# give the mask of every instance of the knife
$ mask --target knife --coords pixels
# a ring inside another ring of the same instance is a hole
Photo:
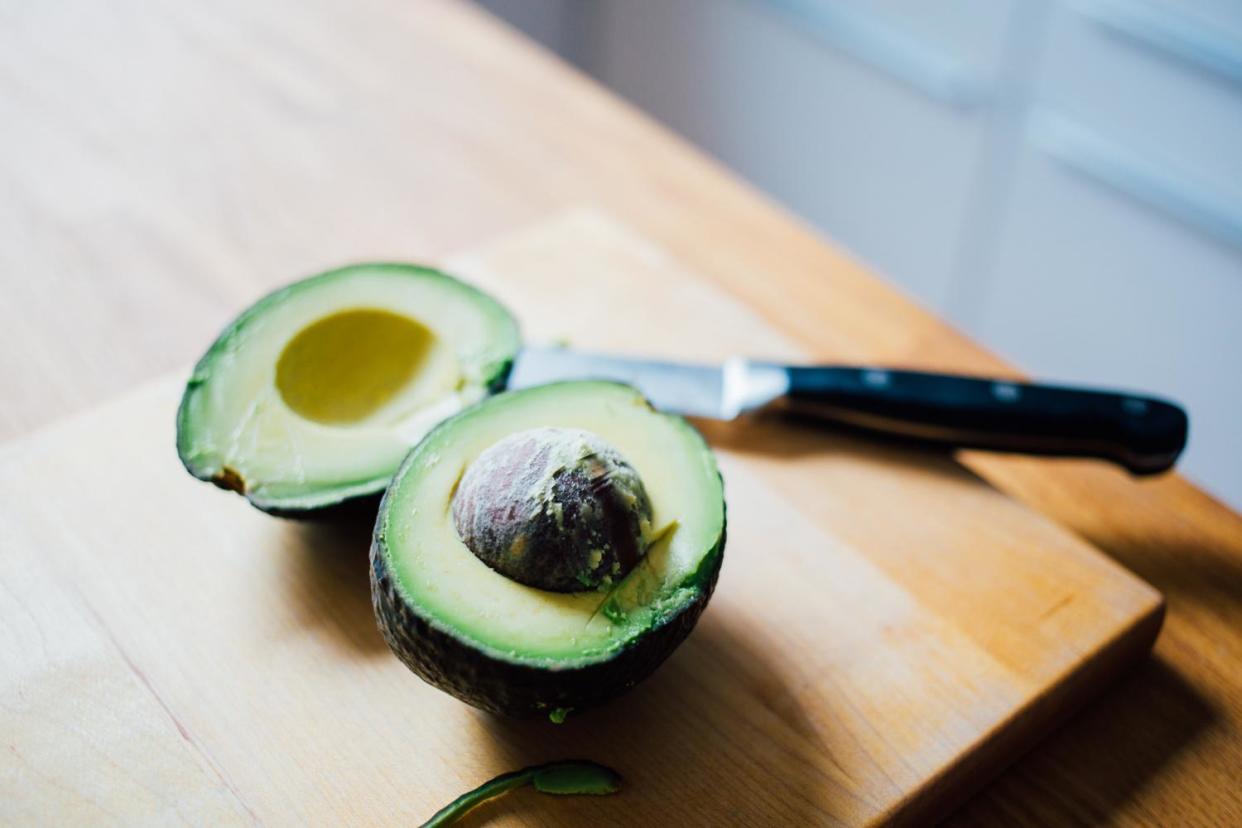
[[[569,379],[603,379],[635,385],[656,408],[692,417],[726,420],[764,409],[780,410],[869,431],[949,447],[1056,456],[1100,458],[1115,463],[1137,476],[1157,473],[1171,468],[1186,444],[1188,417],[1179,405],[1147,395],[1006,380],[871,367],[784,365],[733,358],[721,365],[664,362],[582,352],[560,347],[527,347],[519,354],[507,384],[510,390]]]

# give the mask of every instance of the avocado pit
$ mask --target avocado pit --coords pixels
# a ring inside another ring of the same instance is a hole
[[[473,554],[494,570],[519,583],[549,591],[572,592],[606,588],[629,573],[645,553],[652,526],[652,506],[639,475],[619,451],[595,433],[578,429],[543,427],[513,433],[484,450],[466,469],[452,497],[452,516],[458,535]]]

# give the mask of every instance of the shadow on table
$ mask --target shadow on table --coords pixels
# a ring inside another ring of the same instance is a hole
[[[772,412],[741,417],[732,421],[691,418],[693,424],[712,446],[741,454],[763,455],[768,457],[793,458],[821,454],[863,455],[886,464],[940,467],[947,473],[973,478],[978,477],[955,461],[952,449],[894,435],[882,435],[863,429],[806,416]]]
[[[1102,825],[1116,818],[1116,813],[1163,768],[1211,728],[1218,715],[1193,687],[1159,657],[1151,657],[1125,676],[950,818],[945,825],[961,826],[1011,824]],[[1014,813],[1015,803],[1039,802],[1037,813]]]
[[[1223,545],[1186,543],[1180,522],[1195,518],[1178,513],[1177,491],[1162,499],[1141,488],[1163,486],[1160,479],[1137,481],[1094,463],[1037,463],[978,454],[967,460],[989,480],[1037,509],[1059,517],[1094,546],[1168,597],[1168,613],[1153,656],[1136,666],[954,816],[950,824],[971,825],[1023,822],[1015,817],[1016,803],[1026,804],[1035,814],[1023,814],[1031,824],[1097,824],[1121,819],[1134,799],[1166,769],[1176,768],[1180,756],[1206,740],[1218,738],[1227,724],[1212,695],[1220,691],[1198,686],[1192,676],[1209,674],[1220,653],[1192,653],[1195,642],[1236,639],[1236,623],[1230,623],[1242,598],[1242,561]],[[1129,498],[1152,505],[1151,518],[1132,524],[1107,513],[1109,499]],[[1192,814],[1211,822],[1209,803],[1198,802],[1181,812],[1168,810],[1174,796],[1161,794],[1161,811],[1148,818],[1169,820],[1174,813]],[[1230,785],[1230,772],[1199,760],[1207,776],[1196,781],[1205,789],[1218,784]],[[1095,499],[1085,505],[1075,501],[1073,493],[1092,490]],[[1223,791],[1217,808],[1228,808],[1238,794]],[[1186,774],[1178,772],[1179,784],[1186,784]]]
[[[581,825],[806,825],[820,824],[843,807],[833,799],[849,795],[835,783],[834,749],[807,716],[775,664],[752,636],[720,613],[709,610],[687,643],[651,678],[625,696],[598,709],[574,715],[559,727],[543,720],[512,720],[481,713],[474,717],[491,767],[519,767],[564,758],[586,758],[614,766],[625,778],[621,794],[608,798],[570,797],[550,803],[542,795],[527,791],[478,808],[465,824],[479,826],[502,813],[537,821],[555,808],[556,824]]]
[[[284,581],[287,585],[286,597],[304,626],[327,633],[331,642],[340,649],[368,656],[386,655],[389,651],[378,630],[371,605],[369,573],[369,552],[374,515],[368,514],[320,522],[286,522],[278,527],[286,563]]]
[[[1175,600],[1180,597],[1217,612],[1235,612],[1242,603],[1242,558],[1223,548],[1164,543],[1158,550],[1144,550],[1130,549],[1113,551],[1114,558],[1165,594]],[[1224,624],[1225,618],[1218,618]]]

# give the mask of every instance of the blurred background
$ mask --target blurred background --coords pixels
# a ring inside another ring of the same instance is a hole
[[[962,0],[952,3],[885,0],[477,0],[483,5],[699,146],[922,302],[1035,376],[1148,390],[1176,398],[1191,410],[1191,439],[1181,470],[1235,507],[1242,507],[1242,50],[1242,3],[1237,0]]]

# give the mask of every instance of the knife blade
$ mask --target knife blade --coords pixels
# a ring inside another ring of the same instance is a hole
[[[1185,447],[1189,419],[1180,405],[1148,395],[988,378],[871,367],[826,365],[781,365],[733,358],[720,365],[669,362],[576,351],[568,348],[528,347],[518,355],[507,385],[513,390],[562,380],[604,379],[636,386],[656,408],[688,416],[725,420],[770,406],[841,425],[942,446],[1054,456],[1094,457],[1117,463],[1134,474],[1151,474],[1170,469]]]
[[[579,379],[601,379],[629,384],[639,389],[656,408],[688,416],[724,420],[729,420],[779,399],[789,390],[788,375],[783,368],[735,358],[719,365],[670,362],[622,357],[554,347],[527,347],[520,352],[510,375],[507,388],[518,389],[562,380]]]

